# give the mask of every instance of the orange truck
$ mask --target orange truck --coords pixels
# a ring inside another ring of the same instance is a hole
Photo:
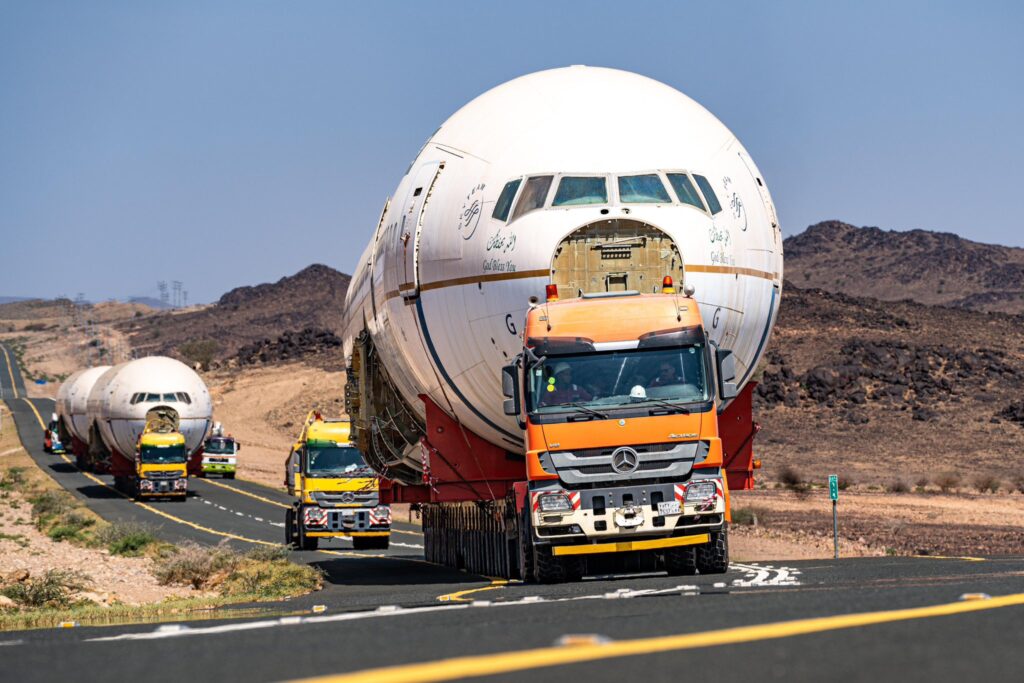
[[[544,581],[573,580],[603,562],[608,570],[664,568],[672,574],[721,573],[728,569],[729,488],[723,465],[723,448],[718,429],[718,407],[737,396],[735,362],[731,352],[710,344],[695,300],[676,293],[667,277],[663,294],[616,293],[586,294],[581,298],[559,302],[553,289],[546,304],[531,307],[526,320],[523,354],[503,370],[504,413],[517,416],[525,433],[526,481],[515,485],[522,493],[520,575]],[[627,553],[635,566],[623,567],[606,559]]]

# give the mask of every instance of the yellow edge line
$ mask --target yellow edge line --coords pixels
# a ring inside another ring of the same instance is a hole
[[[288,509],[292,506],[255,494],[251,493],[229,485],[206,478],[203,478],[205,482],[239,494],[265,502],[282,508]]]
[[[925,607],[804,619],[686,634],[629,640],[600,644],[541,648],[484,655],[461,657],[422,663],[370,669],[347,674],[301,679],[306,683],[413,683],[451,680],[475,676],[484,676],[607,659],[785,638],[815,633],[895,622],[946,616],[1014,606],[1024,605],[1024,592],[985,600],[949,603]]]
[[[445,602],[449,601],[454,602],[469,602],[464,596],[475,593],[503,588],[508,584],[508,580],[501,579],[497,579],[492,581],[491,585],[473,589],[469,589],[439,596],[437,598],[438,601]]]
[[[12,367],[6,346],[0,345],[0,351],[3,351],[4,356],[10,378],[15,399],[19,398],[18,392],[15,381]]]
[[[913,557],[920,559],[931,559],[954,560],[958,560],[974,562],[982,562],[987,561],[983,558],[968,556],[950,556],[928,555],[914,555]]]

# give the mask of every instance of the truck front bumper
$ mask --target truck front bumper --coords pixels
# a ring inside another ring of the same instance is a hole
[[[343,508],[327,509],[314,506],[303,506],[302,523],[307,536],[338,536],[359,535],[376,536],[390,534],[391,518],[390,509],[383,505],[376,508]]]
[[[637,487],[615,487],[577,491],[546,488],[531,493],[532,523],[535,543],[552,545],[554,554],[589,554],[657,549],[706,543],[710,540],[709,534],[723,529],[726,509],[723,484],[720,478],[705,478],[684,483]],[[566,495],[572,508],[568,510],[545,510],[541,504],[541,497],[547,495]],[[687,488],[700,481],[704,492],[714,491],[712,495],[687,498]]]
[[[206,462],[205,460],[202,464],[202,472],[207,473],[219,474],[232,473],[236,472],[236,463]]]

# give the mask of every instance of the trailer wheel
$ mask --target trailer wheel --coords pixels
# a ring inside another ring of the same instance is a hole
[[[529,515],[525,508],[519,518],[518,531],[518,552],[517,557],[518,561],[519,577],[522,581],[526,582],[535,580],[535,572],[534,549],[530,527]]]
[[[697,560],[695,547],[679,547],[677,548],[669,548],[664,551],[664,560],[665,568],[669,575],[695,575],[697,572]]]
[[[729,567],[728,528],[723,525],[722,531],[712,532],[709,543],[696,547],[696,566],[701,574],[718,574],[725,573]]]

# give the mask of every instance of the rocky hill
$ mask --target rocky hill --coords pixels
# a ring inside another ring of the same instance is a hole
[[[815,289],[803,289],[786,282],[779,317],[755,395],[755,416],[765,427],[757,443],[770,479],[786,465],[821,480],[830,472],[840,471],[862,482],[888,484],[899,478],[909,485],[920,479],[950,474],[969,484],[972,478],[987,473],[1013,479],[1024,475],[1024,316],[931,306],[909,301],[890,302]]]
[[[785,239],[785,269],[787,279],[800,287],[810,287],[891,301],[910,299],[921,303],[986,311],[1024,313],[1024,249],[974,242],[950,233],[940,233],[921,230],[887,231],[874,227],[859,228],[839,221],[829,221],[810,226],[805,232]]]
[[[239,358],[243,362],[283,360],[337,348],[333,340],[340,329],[345,297],[351,277],[324,265],[314,264],[291,276],[285,277],[276,282],[236,288],[223,295],[215,304],[195,310],[165,312],[123,322],[119,328],[127,334],[137,355],[166,354],[206,366]]]

